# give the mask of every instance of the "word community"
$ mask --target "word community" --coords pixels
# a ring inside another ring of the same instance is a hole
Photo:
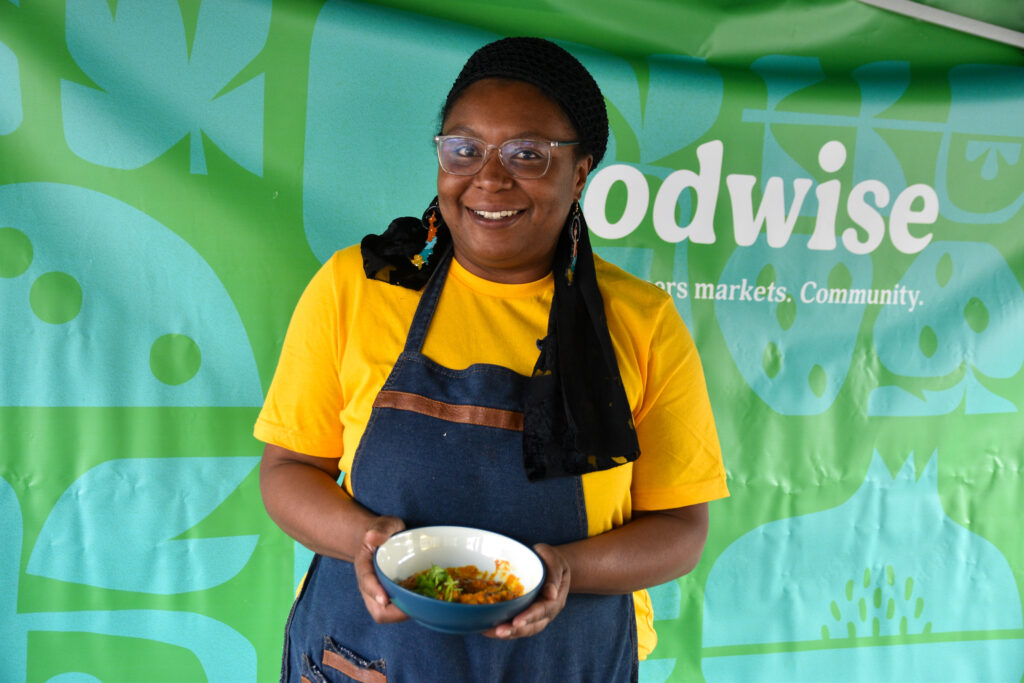
[[[854,225],[843,228],[837,238],[837,223],[843,188],[840,179],[830,179],[815,186],[811,178],[793,178],[790,205],[786,208],[784,179],[775,175],[766,180],[756,214],[754,210],[754,188],[759,182],[754,175],[728,174],[725,179],[732,210],[733,235],[737,246],[752,246],[764,228],[768,247],[781,248],[789,242],[806,198],[813,186],[818,205],[813,232],[805,244],[809,250],[834,251],[840,242],[848,252],[859,255],[873,253],[887,236],[897,250],[906,254],[916,254],[928,245],[934,235],[930,232],[915,236],[910,227],[936,223],[938,216],[938,195],[932,187],[922,184],[909,185],[892,200],[887,221],[881,210],[889,207],[891,191],[880,180],[868,179],[853,185],[846,198],[845,212]],[[681,168],[668,175],[657,190],[651,216],[656,233],[664,242],[677,243],[686,240],[699,244],[711,244],[716,241],[715,216],[721,186],[724,145],[719,139],[698,146],[699,172]],[[647,215],[651,194],[647,179],[640,170],[627,164],[613,164],[598,171],[590,181],[583,205],[590,229],[598,236],[607,239],[619,239],[632,233]],[[827,175],[838,172],[846,163],[847,152],[841,141],[826,142],[819,150],[818,164]],[[611,188],[620,181],[626,187],[626,204],[622,216],[613,223],[607,219],[606,206]],[[676,216],[679,199],[685,190],[692,190],[695,208],[690,223],[679,226]]]
[[[901,284],[886,289],[868,288],[830,288],[813,281],[808,281],[802,284],[798,292],[799,301],[806,304],[855,305],[897,305],[911,312],[923,304],[919,290],[912,290]],[[738,283],[721,283],[701,282],[691,283],[684,281],[659,281],[652,283],[678,299],[692,298],[700,300],[782,303],[791,297],[785,286],[777,286],[774,282],[767,285],[757,285],[744,278]]]

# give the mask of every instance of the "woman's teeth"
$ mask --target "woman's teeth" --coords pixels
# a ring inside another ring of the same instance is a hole
[[[472,210],[478,215],[491,220],[495,220],[512,216],[518,214],[520,210],[485,211],[478,210]]]

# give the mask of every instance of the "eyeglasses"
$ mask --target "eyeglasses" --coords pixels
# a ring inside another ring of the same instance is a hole
[[[520,178],[538,178],[543,176],[549,168],[553,149],[557,147],[577,145],[579,141],[553,141],[518,139],[509,140],[499,145],[491,145],[477,138],[451,135],[439,135],[434,138],[437,148],[438,158],[441,168],[447,173],[455,175],[468,176],[477,174],[484,166],[492,149],[497,149],[500,162],[511,175]]]

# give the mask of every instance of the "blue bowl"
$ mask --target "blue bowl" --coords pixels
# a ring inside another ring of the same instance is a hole
[[[394,535],[378,548],[374,557],[374,565],[378,577],[393,603],[413,620],[426,627],[443,633],[462,634],[481,632],[508,621],[534,601],[543,583],[545,572],[543,563],[533,550],[513,539],[497,533],[474,528],[453,526],[433,526],[407,530]],[[512,600],[486,605],[474,605],[448,602],[424,596],[400,586],[398,582],[435,564],[445,568],[458,566],[473,565],[486,572],[492,572],[498,559],[509,562],[510,572],[519,579],[524,589],[523,595]]]

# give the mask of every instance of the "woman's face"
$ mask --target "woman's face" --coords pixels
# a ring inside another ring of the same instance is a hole
[[[451,175],[438,167],[438,193],[440,210],[451,231],[456,257],[461,265],[474,274],[495,282],[520,283],[540,279],[550,270],[557,240],[573,201],[580,197],[592,162],[591,156],[575,159],[574,146],[552,148],[550,165],[544,177],[528,179],[512,176],[501,163],[496,149],[492,150],[483,168],[473,176]],[[573,141],[579,138],[561,107],[534,86],[520,81],[490,78],[478,81],[467,88],[451,108],[444,122],[442,134],[472,136],[494,145],[520,138],[553,141]]]

